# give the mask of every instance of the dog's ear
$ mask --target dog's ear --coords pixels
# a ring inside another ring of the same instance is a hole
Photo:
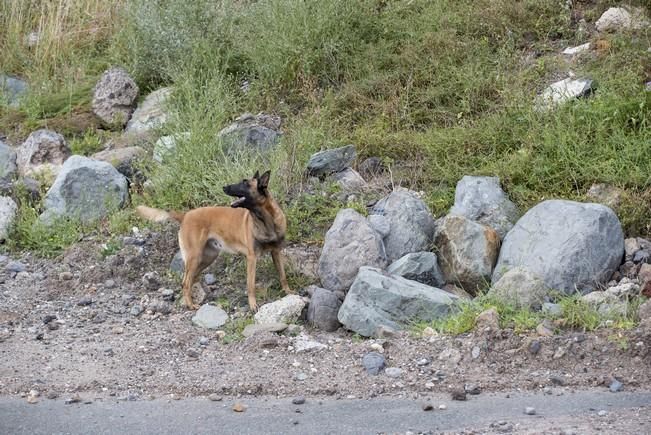
[[[267,170],[258,180],[258,187],[261,189],[266,189],[268,186],[271,170]]]
[[[256,170],[256,172],[253,177],[254,179],[258,179],[260,178],[259,173],[260,172]]]

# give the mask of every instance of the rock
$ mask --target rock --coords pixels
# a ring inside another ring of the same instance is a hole
[[[0,183],[11,183],[17,175],[17,162],[16,164],[17,155],[13,148],[7,145],[0,140]]]
[[[7,239],[9,235],[15,220],[18,208],[17,204],[10,197],[0,196],[0,242],[1,242]]]
[[[385,369],[385,373],[387,377],[394,378],[398,378],[402,376],[403,372],[403,370],[399,368],[395,367],[390,367]]]
[[[148,306],[148,307],[152,312],[166,315],[171,313],[173,309],[172,305],[170,303],[163,301],[152,301]]]
[[[349,167],[356,157],[356,147],[353,145],[348,145],[343,147],[321,151],[312,155],[308,161],[307,168],[308,175],[319,177],[326,176],[335,173],[340,172]]]
[[[554,328],[552,322],[547,319],[544,319],[541,323],[537,325],[536,329],[536,333],[540,336],[544,337],[553,336],[554,334]]]
[[[467,398],[465,390],[461,389],[456,389],[452,391],[451,392],[451,399],[457,401],[465,401],[468,399]]]
[[[605,291],[596,291],[583,295],[581,298],[583,301],[598,311],[600,315],[607,317],[621,315],[626,314],[627,306],[626,302],[620,301],[616,295]]]
[[[328,290],[314,286],[312,286],[311,298],[308,305],[307,318],[309,324],[319,329],[330,332],[336,331],[340,325],[337,316],[341,306],[341,302],[336,294]]]
[[[538,354],[541,348],[541,342],[538,340],[531,340],[529,343],[528,347],[527,347],[529,352],[534,355]]]
[[[361,266],[372,266],[382,268],[386,267],[387,261],[383,243],[379,235],[368,225],[367,220],[353,209],[344,209],[339,211],[332,226],[326,234],[318,267],[318,272],[321,283],[324,288],[334,291],[346,291],[354,280]]]
[[[73,279],[73,275],[72,273],[68,271],[64,271],[59,274],[59,280],[62,281],[66,281],[71,280]]]
[[[382,161],[379,157],[369,157],[360,163],[358,168],[360,173],[365,179],[369,179],[375,177],[380,174],[384,172],[386,168]]]
[[[301,353],[317,351],[322,350],[327,348],[328,346],[322,343],[316,341],[305,335],[301,333],[298,337],[296,337],[293,341],[294,348],[297,353]]]
[[[194,325],[208,329],[216,329],[224,325],[228,319],[228,314],[222,309],[214,305],[204,304],[197,311],[195,315],[192,319]]]
[[[586,194],[587,198],[595,202],[606,206],[615,209],[619,208],[624,191],[617,187],[606,184],[598,183],[592,185]]]
[[[176,154],[177,146],[177,142],[183,142],[189,140],[190,136],[189,132],[176,133],[177,134],[160,137],[155,143],[153,153],[153,160],[159,163],[164,163]]]
[[[628,238],[624,240],[625,258],[626,261],[632,261],[636,253],[642,248],[640,242],[638,238]]]
[[[535,415],[536,413],[536,412],[535,408],[531,407],[526,407],[524,411],[525,414],[528,415]]]
[[[492,271],[498,256],[500,240],[496,231],[489,227],[470,220],[462,216],[448,215],[443,220],[436,235],[436,244],[438,248],[441,268],[447,281],[457,283],[465,290],[473,294],[486,287],[490,280]]]
[[[472,384],[467,384],[465,386],[464,384],[464,389],[468,395],[478,395],[481,393],[481,389],[478,385]]]
[[[623,388],[623,384],[619,381],[617,379],[613,379],[609,386],[609,390],[614,393],[621,391]]]
[[[583,292],[587,292],[606,282],[619,265],[624,252],[624,239],[620,222],[612,210],[602,205],[561,200],[549,200],[536,205],[525,214],[505,237],[491,281],[495,284],[509,270],[515,267],[521,267],[539,276],[549,288],[571,294],[577,289]]]
[[[143,275],[142,280],[143,285],[149,290],[155,290],[161,287],[161,279],[159,275],[155,270],[151,272],[147,272]]]
[[[130,310],[130,314],[135,317],[139,316],[144,310],[144,309],[141,305],[137,304],[136,303]]]
[[[338,319],[345,327],[364,336],[375,336],[379,327],[383,327],[392,330],[400,330],[404,325],[418,320],[429,321],[445,317],[455,309],[459,298],[442,290],[396,276],[390,275],[377,268],[361,267],[338,313]]]
[[[248,112],[235,119],[235,122],[220,131],[218,135],[224,144],[225,150],[229,154],[241,152],[254,151],[265,153],[273,149],[278,142],[282,133],[280,130],[281,117],[260,113],[254,116]]]
[[[182,254],[180,250],[178,250],[171,261],[169,266],[171,271],[180,275],[184,274],[184,262],[182,256]]]
[[[168,87],[164,87],[150,93],[138,106],[134,112],[126,127],[126,132],[133,134],[142,134],[147,133],[154,129],[159,128],[167,121],[168,115],[167,103],[172,93],[172,88]]]
[[[611,294],[619,298],[630,298],[639,295],[640,291],[640,286],[635,283],[620,283],[621,284],[614,286],[610,287],[606,289],[606,292]]]
[[[93,300],[91,296],[87,295],[85,296],[83,296],[77,303],[78,306],[88,306],[92,304],[93,302]]]
[[[288,330],[288,325],[284,323],[270,323],[266,324],[250,324],[245,327],[243,331],[242,335],[247,338],[259,333],[280,333],[284,331]]]
[[[589,51],[591,47],[591,43],[587,42],[589,43],[582,44],[578,46],[566,48],[562,53],[562,54],[571,56],[588,51]]]
[[[394,275],[400,276],[406,279],[416,281],[433,287],[442,288],[445,284],[445,279],[438,265],[436,254],[429,252],[418,252],[405,255],[388,266],[387,273]]]
[[[126,177],[130,180],[134,180],[138,177],[145,179],[143,175],[139,173],[135,165],[138,160],[143,158],[146,155],[145,150],[137,146],[131,146],[133,147],[118,148],[99,152],[92,155],[93,159],[109,163],[115,167],[117,171]]]
[[[245,412],[247,407],[243,404],[239,402],[236,402],[233,406],[233,408],[232,408],[234,412],[239,412],[237,413]]]
[[[603,13],[599,19],[594,23],[598,32],[615,32],[625,30],[632,30],[641,29],[649,26],[648,21],[642,16],[643,12],[640,10],[634,10],[633,14],[626,9],[621,7],[611,7]]]
[[[542,304],[542,312],[549,315],[553,317],[560,317],[562,314],[562,307],[558,304],[546,302]]]
[[[259,324],[280,323],[285,323],[287,324],[296,322],[300,316],[302,311],[306,304],[301,296],[290,294],[274,302],[265,304],[260,307],[258,312],[254,316],[255,323]]]
[[[499,177],[465,176],[457,184],[455,194],[455,203],[448,214],[462,216],[494,229],[502,239],[515,223],[520,215],[516,205],[510,201],[500,185]]]
[[[123,127],[129,119],[134,109],[135,103],[139,93],[139,89],[135,82],[124,69],[118,67],[114,67],[104,72],[94,89],[92,104],[93,111],[106,125]]]
[[[362,363],[368,374],[373,375],[378,375],[385,367],[386,363],[385,358],[382,354],[375,352],[369,352],[362,357]]]
[[[305,397],[301,396],[299,396],[292,399],[292,404],[297,405],[301,405],[305,403]]]
[[[385,216],[373,214],[367,217],[367,220],[370,226],[383,238],[389,234],[390,230],[390,222]]]
[[[222,396],[221,396],[216,393],[211,393],[208,397],[209,400],[212,401],[221,401],[223,400]]]
[[[435,229],[435,223],[425,203],[412,192],[407,190],[397,190],[376,203],[370,214],[385,216],[389,222],[390,232],[384,239],[385,250],[389,261],[395,261],[408,253],[424,251],[428,251],[432,246]]]
[[[475,326],[477,331],[484,332],[495,333],[500,331],[499,320],[499,314],[495,308],[491,308],[482,312],[478,315],[475,320]]]
[[[536,310],[540,309],[550,291],[541,278],[534,273],[519,267],[515,267],[504,274],[491,288],[488,293],[489,296],[493,296],[499,300],[518,308],[530,308]]]
[[[598,411],[597,415],[601,417],[603,417],[607,415],[608,414],[607,411],[603,410],[599,410],[601,411]]]
[[[90,222],[107,216],[115,210],[125,206],[129,198],[127,180],[111,164],[76,155],[69,158],[62,167],[60,172],[51,188],[47,191],[44,202],[45,210],[40,217],[41,221],[48,222],[57,217],[77,218],[84,222]]]
[[[421,407],[423,411],[432,411],[434,408],[432,404],[430,403],[423,403]]]
[[[217,280],[214,274],[210,273],[209,273],[205,275],[203,280],[205,284],[209,286],[214,284],[218,281]]]
[[[554,83],[545,89],[542,94],[537,96],[535,104],[537,109],[543,111],[550,110],[567,102],[573,99],[588,95],[592,90],[592,79],[575,79],[570,77]]]
[[[345,169],[332,175],[332,177],[336,180],[337,184],[341,187],[344,192],[350,193],[364,191],[368,186],[365,180],[361,176],[361,175],[351,168],[345,168]]]
[[[0,74],[0,95],[1,99],[5,99],[10,107],[14,108],[18,107],[21,99],[27,94],[28,86],[26,82],[22,80],[2,74]]]
[[[71,154],[70,149],[63,136],[53,131],[44,129],[40,129],[31,133],[22,145],[18,148],[16,161],[20,174],[24,176],[27,175],[47,174],[56,176],[60,170],[63,164]]]

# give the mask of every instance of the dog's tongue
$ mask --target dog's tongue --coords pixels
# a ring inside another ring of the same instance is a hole
[[[238,206],[245,201],[245,197],[242,197],[235,200],[231,203],[231,207],[236,207]]]

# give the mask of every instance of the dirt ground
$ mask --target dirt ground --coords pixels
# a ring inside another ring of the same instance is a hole
[[[226,328],[226,340],[217,333],[192,325],[192,313],[175,302],[163,301],[159,288],[172,288],[178,300],[178,283],[169,272],[169,263],[176,249],[175,230],[169,228],[124,240],[125,246],[107,257],[101,243],[87,239],[69,250],[63,257],[49,261],[32,257],[0,258],[0,395],[26,395],[34,389],[43,397],[65,398],[78,394],[85,399],[112,397],[125,401],[167,397],[180,398],[213,395],[228,397],[262,396],[289,397],[298,396],[344,398],[396,397],[418,399],[467,387],[481,393],[539,389],[552,396],[578,389],[593,388],[606,390],[614,377],[629,391],[647,389],[651,378],[651,331],[639,330],[623,331],[601,330],[595,333],[571,332],[546,338],[504,330],[492,338],[478,333],[457,336],[418,337],[408,332],[383,340],[363,340],[344,330],[328,334],[302,325],[296,336],[267,333],[233,341],[233,327]],[[245,313],[245,286],[237,280],[237,263],[225,258],[208,270],[216,275],[217,283],[204,287],[209,298],[221,301],[235,319]],[[368,375],[361,363],[363,355],[375,349],[383,350],[388,367],[402,368],[397,377]],[[310,352],[296,352],[295,342],[304,336],[328,346],[324,349]],[[259,280],[262,286],[275,282],[271,267],[262,269]],[[9,261],[21,261],[27,270],[16,274],[5,271]],[[541,343],[538,353],[531,352],[534,339]],[[225,268],[234,268],[226,279]]]

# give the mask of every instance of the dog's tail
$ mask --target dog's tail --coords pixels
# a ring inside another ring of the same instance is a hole
[[[162,210],[141,205],[136,207],[136,213],[142,218],[150,221],[157,222],[165,222],[171,219],[178,221],[179,223],[183,221],[185,214],[179,212]]]

